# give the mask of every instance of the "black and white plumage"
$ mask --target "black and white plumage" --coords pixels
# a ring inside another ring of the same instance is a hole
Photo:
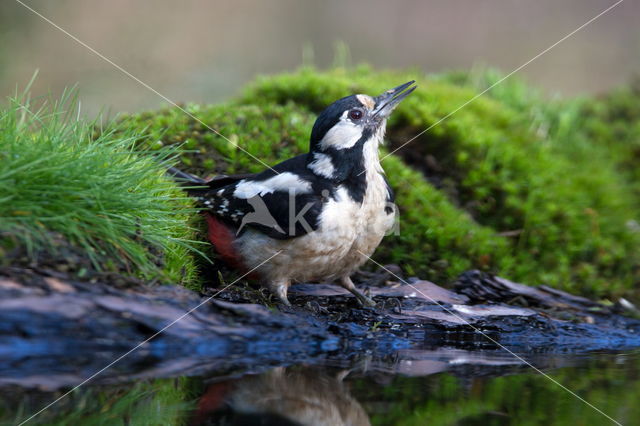
[[[287,289],[292,282],[327,281],[338,280],[339,284],[353,293],[364,304],[374,303],[356,289],[350,276],[374,251],[395,222],[396,211],[393,202],[393,193],[383,174],[377,149],[383,141],[387,118],[400,101],[416,88],[411,81],[375,97],[359,94],[340,99],[323,111],[316,120],[311,135],[309,152],[287,160],[258,174],[217,177],[208,182],[174,169],[169,171],[186,184],[204,187],[188,189],[189,193],[197,197],[207,216],[210,240],[224,259],[234,265],[250,270],[277,253],[271,260],[256,269],[257,275],[281,301],[287,304]]]

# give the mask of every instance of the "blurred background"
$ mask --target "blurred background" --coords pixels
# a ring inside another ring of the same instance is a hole
[[[305,61],[322,68],[331,66],[335,60],[353,64],[365,62],[379,68],[417,67],[429,72],[486,65],[510,72],[584,23],[614,2],[610,0],[484,0],[392,1],[370,0],[351,1],[247,0],[221,1],[188,0],[179,2],[167,0],[21,0],[174,101],[218,102],[236,94],[244,84],[257,75],[294,69]],[[153,108],[165,104],[160,97],[135,82],[14,0],[1,0],[0,5],[0,96],[5,97],[26,84],[37,68],[40,73],[32,92],[40,94],[50,91],[56,95],[65,87],[78,83],[84,112],[94,113],[105,107],[112,112],[131,111]],[[598,93],[627,82],[640,67],[640,1],[627,0],[522,70],[519,75],[551,94],[574,95],[582,93]]]

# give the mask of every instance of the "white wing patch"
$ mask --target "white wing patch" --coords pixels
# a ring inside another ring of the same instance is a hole
[[[335,168],[332,161],[331,157],[329,155],[317,152],[316,151],[313,155],[314,160],[308,166],[315,174],[329,178],[333,176],[335,172]]]
[[[278,191],[287,191],[292,194],[299,194],[310,193],[312,189],[310,182],[300,179],[300,177],[290,172],[284,172],[263,181],[245,180],[241,180],[237,185],[233,195],[238,198],[249,199],[258,195],[261,196]]]

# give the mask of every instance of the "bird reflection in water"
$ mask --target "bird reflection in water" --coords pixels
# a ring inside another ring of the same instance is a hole
[[[360,404],[350,394],[347,383],[343,380],[347,373],[343,372],[332,376],[322,369],[295,367],[288,368],[279,367],[259,375],[246,376],[237,380],[211,384],[200,399],[192,422],[192,426],[217,425],[309,425],[327,426],[350,425],[355,426],[370,425],[369,417]]]

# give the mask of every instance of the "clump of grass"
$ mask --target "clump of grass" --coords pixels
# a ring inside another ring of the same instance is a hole
[[[191,208],[188,200],[164,174],[176,154],[176,150],[142,151],[136,145],[137,133],[127,129],[100,130],[98,121],[87,121],[78,117],[78,105],[72,91],[64,94],[58,102],[44,101],[38,109],[26,96],[16,96],[8,99],[8,106],[0,111],[0,249],[7,253],[16,247],[25,248],[30,253],[44,250],[55,256],[59,250],[58,236],[84,253],[94,267],[101,270],[125,270],[134,275],[148,277],[162,275],[163,269],[165,278],[188,282],[194,278],[189,252],[191,231],[188,224]]]

